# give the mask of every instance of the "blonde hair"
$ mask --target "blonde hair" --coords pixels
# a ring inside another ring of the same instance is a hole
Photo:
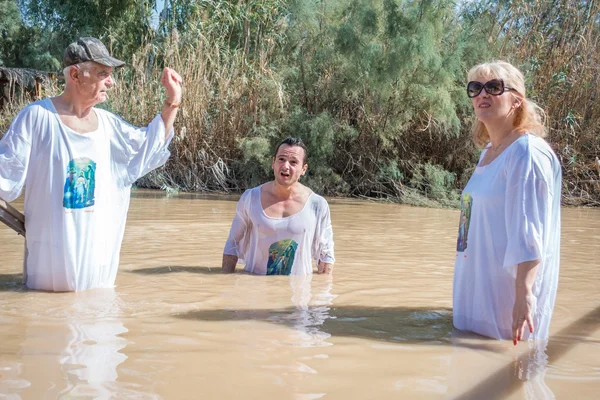
[[[547,135],[545,127],[545,123],[547,116],[543,109],[526,97],[526,92],[524,76],[518,69],[508,62],[502,61],[493,61],[474,66],[468,73],[468,81],[483,79],[502,79],[506,85],[514,89],[506,92],[521,101],[519,107],[515,109],[514,129],[520,132],[528,132],[537,136],[544,137]],[[489,135],[485,126],[481,121],[477,120],[473,123],[472,132],[474,141],[479,147],[484,147],[489,143],[490,139]]]

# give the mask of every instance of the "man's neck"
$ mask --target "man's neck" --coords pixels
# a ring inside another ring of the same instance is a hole
[[[52,99],[56,109],[59,115],[63,116],[67,116],[76,117],[80,119],[84,119],[87,118],[95,104],[92,102],[84,102],[80,101],[75,93],[66,90],[63,94]]]
[[[304,186],[298,182],[295,183],[289,186],[284,186],[279,184],[275,181],[273,181],[271,187],[271,191],[273,195],[277,198],[281,200],[287,200],[299,195],[303,192]]]
[[[93,112],[93,104],[83,104],[74,100],[68,93],[63,93],[62,95],[51,99],[61,122],[69,128],[77,133],[84,134],[96,131],[99,126],[99,121],[95,112]]]
[[[292,185],[288,186],[284,186],[277,183],[277,181],[273,181],[273,183],[271,186],[271,193],[276,197],[281,200],[286,200],[291,198],[301,190],[302,186],[297,182]]]
[[[273,181],[264,185],[261,190],[260,201],[264,212],[268,217],[277,218],[287,217],[295,214],[301,211],[307,202],[310,195],[310,190],[298,182],[288,187],[280,185]]]

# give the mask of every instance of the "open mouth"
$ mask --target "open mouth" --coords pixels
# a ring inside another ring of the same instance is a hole
[[[289,178],[290,176],[290,174],[286,172],[280,172],[280,175],[286,178]]]

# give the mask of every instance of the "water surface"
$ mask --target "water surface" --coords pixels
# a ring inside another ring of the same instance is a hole
[[[115,289],[56,294],[24,290],[19,284],[21,277],[23,239],[0,225],[0,399],[80,398],[85,399],[208,399],[231,398],[266,399],[411,399],[508,398],[512,399],[597,398],[600,390],[600,228],[600,209],[564,209],[559,290],[549,342],[533,344],[491,340],[453,330],[451,303],[452,278],[459,213],[455,210],[425,209],[400,205],[347,200],[331,200],[337,262],[332,276],[290,277],[261,277],[238,273],[226,276],[220,273],[221,252],[235,211],[236,198],[187,196],[166,198],[162,193],[139,191],[133,195]]]

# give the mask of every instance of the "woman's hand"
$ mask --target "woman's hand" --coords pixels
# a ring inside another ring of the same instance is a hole
[[[526,324],[529,328],[530,333],[534,332],[533,314],[536,306],[536,297],[530,292],[521,292],[517,289],[516,299],[513,310],[512,337],[514,346],[522,339]]]
[[[534,332],[533,316],[536,306],[536,298],[533,294],[533,288],[540,262],[539,260],[531,260],[519,264],[515,284],[516,298],[513,310],[512,336],[514,345],[522,339],[526,324],[529,328],[530,333]]]

